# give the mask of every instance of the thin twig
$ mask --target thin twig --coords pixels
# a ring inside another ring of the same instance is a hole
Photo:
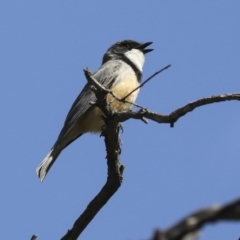
[[[110,90],[106,88],[95,79],[92,74],[88,68],[84,68],[84,71],[83,69],[86,78],[89,84],[94,86],[98,91],[99,92],[104,92],[105,94],[110,93],[112,92]]]
[[[120,102],[128,103],[132,105],[142,109],[146,109],[146,108],[142,106],[135,103],[131,102],[125,99],[128,97],[134,92],[145,85],[148,81],[149,81],[154,77],[165,70],[169,68],[171,66],[170,64],[160,70],[156,72],[148,78],[141,84],[136,88],[129,93],[124,97],[120,99],[110,90],[106,88],[95,79],[88,68],[85,68],[84,71],[85,76],[89,83],[90,84],[97,88],[98,90],[112,95],[114,99],[112,102],[115,100],[119,101]],[[93,88],[92,90],[95,92],[95,91]]]
[[[128,97],[134,92],[145,85],[148,81],[149,81],[154,77],[163,71],[169,68],[172,65],[167,65],[167,66],[156,72],[148,78],[141,84],[136,88],[129,93],[125,96],[122,98],[121,99],[116,96],[112,91],[108,90],[109,91],[109,95],[110,93],[114,98],[111,102],[111,103],[115,100],[126,103],[128,103],[139,108],[144,109],[148,109],[138,104],[131,102],[125,99]]]
[[[121,99],[123,101],[128,97],[134,92],[145,85],[148,81],[149,81],[154,77],[165,70],[169,68],[171,66],[170,64],[160,70],[156,72],[148,78],[136,88],[129,93],[124,97]]]
[[[36,240],[37,239],[37,235],[34,234],[31,238],[31,240]]]
[[[100,94],[98,93],[103,92],[105,94],[111,94],[113,97],[114,98],[111,103],[115,100],[122,102],[128,103],[140,108],[144,108],[141,106],[126,100],[123,100],[119,98],[110,90],[106,88],[95,79],[88,68],[85,68],[84,71],[85,76],[89,84],[93,86],[91,89],[93,90],[95,94]]]

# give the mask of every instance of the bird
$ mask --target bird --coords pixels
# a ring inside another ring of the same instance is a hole
[[[123,40],[117,42],[108,48],[102,59],[102,63],[99,69],[92,75],[94,79],[111,91],[120,99],[126,96],[140,85],[142,76],[144,62],[146,54],[154,50],[146,48],[153,43],[151,42],[142,43],[132,40]],[[47,155],[37,168],[36,172],[41,182],[42,182],[53,164],[64,149],[70,144],[85,133],[100,133],[104,124],[103,114],[99,107],[89,104],[96,101],[96,97],[89,83],[87,83],[82,90],[72,105],[67,115],[61,131],[55,143]],[[107,101],[114,112],[115,111],[120,112],[130,110],[138,95],[139,89],[135,91],[126,98],[128,103],[121,102],[116,99],[113,99],[112,95],[108,94],[107,97]]]

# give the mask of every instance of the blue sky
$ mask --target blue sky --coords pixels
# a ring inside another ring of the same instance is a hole
[[[69,1],[24,0],[20,1],[0,1],[0,66],[1,92],[0,96],[1,114],[1,171],[0,178],[1,198],[0,211],[1,239],[29,239],[34,232],[41,239],[60,239],[72,225],[75,220],[105,183],[106,175],[105,146],[102,138],[96,135],[86,135],[76,141],[63,152],[42,185],[35,174],[35,170],[54,143],[62,126],[69,108],[86,82],[82,69],[88,66],[93,72],[100,66],[102,57],[107,48],[118,40],[131,39],[143,42],[152,41],[155,50],[147,55],[143,79],[170,63],[172,67],[155,78],[141,90],[137,103],[145,106],[154,111],[167,114],[189,102],[203,97],[224,93],[240,92],[240,1],[235,1],[121,1]],[[240,102],[225,102],[202,107],[180,119],[172,130],[168,125],[151,122],[147,125],[134,119],[124,123],[124,128],[121,160],[125,167],[123,185],[82,234],[82,239],[148,239],[155,228],[166,228],[193,211],[216,203],[223,204],[240,197],[240,126]],[[201,239],[238,239],[240,235],[239,223],[220,223],[203,228]]]

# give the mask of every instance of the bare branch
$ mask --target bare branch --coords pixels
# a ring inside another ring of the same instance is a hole
[[[148,81],[149,81],[154,77],[165,70],[169,68],[171,66],[170,64],[160,70],[156,72],[148,78],[136,88],[133,90],[131,92],[121,99],[121,101],[123,101],[134,92],[145,85]]]
[[[137,90],[142,87],[149,81],[154,77],[165,70],[169,68],[172,65],[167,65],[167,66],[156,72],[148,78],[141,84],[136,88],[129,93],[124,97],[121,99],[116,96],[112,91],[106,88],[95,79],[93,77],[89,69],[87,68],[84,69],[84,73],[87,80],[89,84],[95,87],[95,88],[92,88],[92,89],[96,95],[97,94],[100,92],[102,92],[106,94],[108,93],[112,95],[113,96],[115,100],[122,102],[131,104],[139,108],[146,109],[144,107],[132,102],[126,100],[127,97]],[[96,87],[99,90],[97,91],[96,91]]]
[[[97,90],[96,92],[103,92],[104,94],[111,93],[111,91],[107,89],[101,84],[98,81],[94,79],[89,69],[87,68],[85,68],[84,71],[85,76],[89,84],[94,86]]]
[[[88,68],[85,68],[84,71],[85,76],[89,84],[92,86],[91,89],[96,94],[97,98],[101,99],[102,98],[101,95],[104,94],[111,94],[113,96],[114,100],[120,101],[121,102],[128,103],[140,108],[144,108],[141,106],[131,102],[124,99],[124,100],[119,98],[110,90],[106,88],[95,79]],[[104,110],[104,109],[105,108],[101,109]],[[100,98],[99,96],[100,93]],[[131,93],[132,95],[132,92]]]
[[[109,107],[106,100],[106,95],[110,92],[106,89],[93,78],[89,70],[85,69],[85,75],[89,82],[94,85],[95,88],[94,91],[97,97],[96,105],[101,108],[101,109],[107,117],[106,120],[106,124],[102,133],[105,138],[105,142],[107,154],[107,158],[108,174],[106,183],[101,190],[97,195],[89,204],[83,213],[79,217],[75,222],[71,230],[68,230],[65,236],[62,237],[62,240],[76,240],[91,221],[100,210],[108,201],[111,198],[121,185],[123,177],[123,173],[124,167],[120,162],[120,155],[121,151],[120,146],[119,132],[120,126],[118,119],[112,117],[111,109]]]
[[[185,106],[174,111],[168,115],[162,115],[157,113],[151,112],[146,109],[142,109],[139,111],[130,111],[118,113],[112,111],[112,110],[107,102],[106,94],[112,94],[118,101],[125,101],[114,96],[114,94],[103,86],[93,78],[91,72],[87,69],[83,70],[88,81],[92,86],[91,88],[94,92],[97,98],[96,105],[104,112],[106,124],[102,134],[105,138],[105,142],[107,153],[108,176],[106,183],[97,195],[89,204],[84,212],[79,217],[74,224],[71,230],[68,231],[65,236],[63,236],[62,240],[74,240],[78,238],[82,232],[100,210],[120,187],[122,182],[124,166],[120,162],[120,156],[121,150],[120,145],[119,132],[120,126],[119,122],[127,120],[131,118],[140,119],[146,123],[146,118],[150,119],[159,123],[170,123],[172,127],[179,118],[192,111],[196,108],[207,104],[231,100],[240,100],[240,93],[219,95],[201,99],[186,105]],[[163,236],[168,240],[173,240],[182,239],[177,236],[185,236],[188,232],[193,232],[207,222],[211,221],[212,222],[221,219],[230,220],[234,216],[237,221],[240,215],[229,214],[229,210],[233,208],[231,204],[230,207],[209,208],[196,213],[192,215],[175,226],[164,232],[158,231],[158,235],[155,235],[153,239],[157,240],[156,236]],[[169,67],[168,66],[153,75],[143,83],[144,84],[157,74]],[[186,229],[179,232],[179,225],[182,229]]]
[[[131,118],[136,119],[142,119],[142,117],[144,117],[159,123],[170,123],[170,126],[173,127],[175,122],[181,117],[188,113],[192,111],[196,108],[201,106],[218,102],[237,100],[239,101],[240,99],[240,93],[237,93],[233,94],[222,94],[200,99],[196,101],[190,103],[174,111],[168,115],[163,115],[158,113],[152,112],[148,110],[142,109],[138,111],[129,111],[117,113],[114,114],[120,119],[118,120],[122,122],[127,120]]]
[[[182,240],[185,236],[190,234],[195,233],[199,230],[205,225],[210,223],[214,223],[220,221],[240,221],[240,198],[235,201],[227,204],[223,206],[217,205],[206,208],[198,211],[186,217],[176,224],[165,231],[160,230],[156,230],[156,231],[151,239],[154,240]]]
[[[130,96],[131,94],[137,90],[142,87],[149,81],[154,77],[165,70],[169,68],[172,65],[167,65],[167,66],[156,72],[148,78],[141,84],[136,88],[129,93],[124,97],[121,99],[120,99],[114,95],[114,93],[110,91],[109,92],[116,100],[122,102],[132,104],[132,105],[142,109],[145,109],[146,111],[146,108],[142,106],[132,102],[126,100],[126,98]]]

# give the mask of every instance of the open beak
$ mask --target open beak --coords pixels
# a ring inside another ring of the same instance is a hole
[[[137,47],[135,48],[138,49],[139,49],[145,54],[154,50],[155,49],[145,49],[145,48],[153,43],[154,42],[148,42],[144,43],[140,45]]]

